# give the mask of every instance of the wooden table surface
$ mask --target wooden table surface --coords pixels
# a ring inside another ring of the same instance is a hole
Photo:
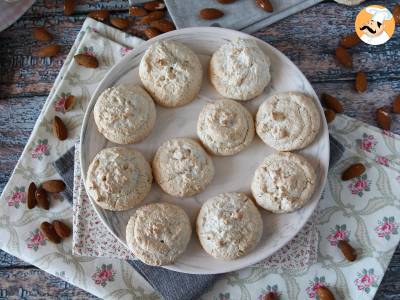
[[[110,1],[80,1],[75,16],[67,17],[63,15],[63,1],[38,0],[33,6],[17,23],[0,33],[0,193],[4,187],[24,147],[59,70],[88,12],[100,8],[106,8],[114,11],[114,15],[127,16],[127,1],[122,0]],[[353,31],[355,17],[361,6],[351,7],[342,6],[332,2],[324,2],[310,9],[292,16],[254,34],[279,49],[297,64],[311,82],[317,93],[327,92],[337,96],[344,102],[345,113],[371,124],[375,125],[374,114],[376,108],[390,104],[400,91],[400,33],[398,27],[393,38],[383,46],[370,46],[363,44],[352,49],[355,67],[351,70],[339,66],[334,59],[333,53],[340,37]],[[32,299],[95,299],[95,297],[5,253],[0,250],[0,299]],[[63,45],[61,55],[52,59],[36,58],[31,54],[41,46],[32,39],[32,28],[41,25],[48,27],[55,34],[55,42]],[[398,247],[377,294],[375,299],[400,299],[400,250]],[[367,73],[369,84],[368,91],[362,94],[356,93],[353,88],[354,75],[357,70],[363,70]],[[393,132],[400,133],[400,117],[394,115]],[[391,10],[397,1],[374,1],[373,4],[383,3]],[[134,25],[130,31],[140,36],[140,29]]]

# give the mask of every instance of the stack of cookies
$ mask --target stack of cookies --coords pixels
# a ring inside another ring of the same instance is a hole
[[[211,83],[222,97],[204,104],[196,121],[199,141],[186,137],[173,138],[162,142],[150,165],[139,151],[125,147],[114,147],[101,150],[90,164],[86,180],[86,188],[90,197],[103,209],[121,211],[136,208],[126,227],[126,237],[129,248],[137,258],[149,265],[172,265],[185,250],[191,238],[192,228],[188,215],[180,206],[168,203],[154,203],[140,206],[151,189],[153,178],[164,192],[175,197],[191,197],[205,190],[214,177],[215,171],[212,156],[232,156],[242,151],[251,144],[256,133],[265,144],[277,150],[274,154],[267,156],[255,171],[251,187],[254,200],[244,193],[229,191],[212,197],[203,204],[197,216],[196,231],[202,248],[216,259],[233,260],[248,254],[259,242],[263,233],[263,222],[259,208],[274,213],[289,213],[303,207],[312,196],[316,183],[316,175],[312,166],[303,156],[289,152],[301,149],[311,144],[318,134],[321,121],[318,109],[310,96],[295,91],[275,95],[265,100],[259,107],[255,122],[252,115],[240,102],[253,99],[262,93],[271,80],[269,59],[253,39],[238,39],[223,44],[211,57],[208,72]],[[139,67],[139,74],[143,87],[135,85],[119,85],[106,89],[97,100],[94,110],[94,118],[99,132],[111,142],[122,145],[140,142],[150,134],[156,123],[156,104],[170,108],[182,106],[195,100],[202,86],[203,72],[199,58],[189,47],[174,41],[164,40],[151,45],[144,54]]]

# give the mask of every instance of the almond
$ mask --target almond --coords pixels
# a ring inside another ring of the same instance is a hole
[[[53,132],[54,136],[61,140],[61,141],[66,139],[68,135],[68,132],[66,127],[62,121],[58,116],[55,116],[53,120]]]
[[[394,101],[393,100],[392,111],[395,113],[400,113],[400,94],[399,97],[398,95]]]
[[[325,117],[328,124],[332,122],[335,118],[336,113],[332,110],[328,109],[329,110],[324,110]]]
[[[356,73],[355,82],[355,90],[360,93],[364,92],[367,90],[368,84],[367,77],[365,73],[361,71],[360,71]]]
[[[321,101],[323,105],[327,108],[332,110],[337,113],[339,113],[343,112],[343,106],[341,102],[335,97],[325,93],[324,92],[321,96]]]
[[[265,11],[272,13],[273,11],[273,7],[269,0],[256,0],[256,5]]]
[[[146,16],[148,13],[149,12],[144,9],[144,8],[136,6],[137,7],[130,7],[129,9],[129,13],[131,16],[140,17]]]
[[[361,40],[360,39],[357,34],[358,33],[353,33],[348,35],[347,35],[341,38],[340,42],[340,46],[347,48],[349,48],[355,46],[360,43]]]
[[[150,39],[161,34],[161,32],[154,28],[146,28],[148,29],[144,29],[143,31],[147,38]]]
[[[350,53],[343,47],[338,47],[335,52],[336,58],[340,64],[347,68],[351,68],[352,66],[352,57]]]
[[[42,188],[40,187],[36,189],[35,193],[35,197],[38,205],[42,208],[46,210],[49,210],[50,203],[49,202],[46,191]]]
[[[400,25],[400,4],[397,4],[394,8],[392,13],[396,24],[399,25]]]
[[[47,31],[44,27],[38,27],[33,29],[33,37],[38,41],[47,42],[53,39],[53,35]]]
[[[319,298],[319,300],[335,300],[335,298],[331,291],[326,287],[324,286],[322,286],[318,288],[317,291],[316,291]]]
[[[52,193],[57,193],[61,192],[65,190],[65,183],[61,180],[50,180],[43,182],[41,186],[45,191]]]
[[[65,112],[70,111],[73,107],[76,101],[76,97],[72,95],[69,95],[65,100],[64,104],[64,108],[63,106]]]
[[[230,4],[235,2],[237,0],[217,0],[219,3],[224,4]]]
[[[74,56],[75,61],[80,65],[89,68],[97,68],[99,63],[96,57],[86,54],[78,54]]]
[[[126,29],[129,25],[129,20],[122,18],[111,18],[110,21],[111,24],[115,27],[122,30]]]
[[[76,3],[76,1],[74,0],[64,0],[64,15],[68,16],[72,15],[75,9]]]
[[[49,45],[42,48],[37,52],[37,56],[42,57],[52,57],[57,55],[60,51],[61,47],[58,45]]]
[[[158,20],[163,18],[165,14],[164,13],[163,11],[154,11],[150,13],[142,18],[138,23],[141,24],[148,24],[152,22],[153,21]]]
[[[265,300],[278,300],[277,295],[273,292],[269,292],[269,293],[263,296],[262,299]]]
[[[357,257],[355,249],[346,241],[345,240],[341,240],[338,242],[338,246],[339,248],[342,252],[344,256],[347,260],[352,262],[356,260]]]
[[[144,4],[144,9],[149,10],[147,11],[152,11],[161,10],[165,9],[165,4],[159,1],[152,1]]]
[[[27,201],[27,205],[28,209],[33,209],[36,205],[37,203],[35,195],[36,191],[36,186],[34,182],[31,182],[28,188]]]
[[[385,130],[390,130],[391,126],[391,117],[389,113],[386,109],[382,107],[383,108],[378,108],[376,111],[376,121],[379,127]]]
[[[360,163],[356,163],[348,167],[342,174],[341,178],[344,182],[345,181],[352,179],[361,175],[365,172],[366,169],[364,165]]]
[[[89,13],[88,16],[98,21],[99,21],[103,22],[107,20],[109,16],[109,11],[107,10],[97,10]]]
[[[63,239],[68,238],[71,234],[71,229],[64,223],[58,220],[54,220],[52,223],[52,225],[55,231],[59,237]]]
[[[56,232],[53,226],[48,222],[43,222],[42,224],[41,222],[40,229],[41,231],[45,236],[48,240],[56,244],[59,244],[61,241],[61,239]]]
[[[150,23],[150,25],[151,27],[156,29],[163,33],[168,32],[176,29],[175,28],[174,24],[171,21],[163,19],[160,20],[157,20]]]
[[[209,20],[217,19],[223,16],[224,14],[223,12],[217,9],[213,8],[204,8],[206,9],[202,9],[199,14],[202,19]]]

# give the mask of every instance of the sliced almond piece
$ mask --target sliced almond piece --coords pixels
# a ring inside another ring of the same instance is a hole
[[[66,112],[71,110],[75,104],[76,100],[76,97],[72,95],[69,95],[66,99],[64,103],[64,111]]]
[[[36,205],[37,203],[35,193],[37,188],[34,182],[31,182],[28,188],[27,201],[27,205],[28,209],[33,209]]]
[[[64,15],[69,16],[73,14],[75,10],[76,5],[76,1],[74,0],[64,0]]]
[[[343,47],[338,47],[335,52],[336,58],[340,64],[347,68],[352,68],[353,63],[352,62],[352,57],[350,53]]]
[[[268,12],[272,13],[273,11],[273,7],[269,0],[256,0],[256,5],[265,11]]]
[[[163,2],[159,1],[152,1],[144,4],[144,9],[148,10],[149,11],[154,11],[161,10],[165,9],[165,4]]]
[[[175,30],[175,26],[174,25],[171,21],[163,19],[159,20],[157,20],[150,23],[150,25],[151,27],[156,29],[163,33]]]
[[[385,108],[381,107],[376,110],[376,121],[379,127],[385,130],[390,130],[391,126],[391,118],[390,114]]]
[[[53,57],[59,54],[61,47],[60,45],[49,45],[44,47],[43,47],[37,52],[37,56],[42,57]]]
[[[46,30],[46,28],[42,27],[38,27],[33,29],[33,36],[37,41],[46,42],[47,42],[53,39],[53,35]]]
[[[163,18],[164,16],[165,15],[163,11],[154,11],[150,13],[142,18],[138,23],[141,24],[149,24],[153,21],[158,20]]]
[[[355,46],[360,43],[361,40],[360,39],[357,34],[358,33],[354,33],[356,32],[349,34],[341,38],[340,42],[340,46],[347,48],[350,48]]]
[[[78,54],[74,56],[75,61],[80,65],[89,68],[97,68],[99,63],[98,62],[97,58],[93,56],[85,54]]]
[[[347,260],[352,262],[356,260],[357,256],[355,249],[346,241],[344,240],[340,240],[338,243],[338,247],[342,252],[344,256]]]
[[[129,20],[122,18],[117,18],[115,17],[110,19],[110,23],[115,27],[122,30],[126,29],[129,25]]]
[[[44,182],[43,182],[41,186],[44,190],[50,193],[57,193],[61,192],[65,190],[65,183],[61,180],[48,180]]]
[[[225,14],[220,10],[215,8],[203,8],[199,13],[200,17],[205,20],[212,20],[220,18]]]
[[[97,10],[89,13],[88,16],[98,21],[99,21],[103,22],[107,20],[109,16],[109,11],[107,10]]]
[[[365,73],[361,71],[360,71],[356,73],[355,81],[355,85],[354,86],[356,91],[360,93],[364,92],[367,90],[368,84],[367,77]]]
[[[129,13],[131,16],[140,17],[146,16],[148,13],[148,11],[142,7],[136,6],[129,8]]]
[[[148,29],[144,29],[143,31],[147,38],[150,39],[157,36],[161,34],[161,32],[154,28],[146,28]]]
[[[48,240],[56,244],[57,244],[61,243],[61,239],[56,232],[53,226],[48,222],[43,222],[42,224],[41,222],[40,229],[41,231]]]
[[[364,165],[360,163],[356,163],[348,167],[342,174],[341,178],[344,182],[345,181],[352,179],[361,175],[365,172],[366,169]]]
[[[330,109],[337,113],[339,113],[343,112],[343,106],[341,102],[335,97],[325,93],[324,92],[321,96],[321,101],[322,103],[325,107]]]
[[[57,116],[55,116],[53,120],[53,133],[55,137],[62,141],[63,140],[67,139],[68,133],[66,126],[64,124],[61,119]]]
[[[393,102],[392,107],[392,111],[395,113],[400,113],[400,95],[398,96],[397,96],[395,100]]]

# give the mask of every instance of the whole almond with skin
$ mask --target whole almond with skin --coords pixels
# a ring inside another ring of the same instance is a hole
[[[93,56],[85,54],[78,54],[74,56],[75,61],[80,65],[89,68],[97,68],[99,64],[97,58]]]
[[[56,232],[53,226],[48,222],[43,222],[42,224],[41,222],[40,229],[41,231],[48,240],[56,244],[57,244],[61,243],[61,239],[59,235]]]
[[[33,29],[33,36],[37,41],[46,42],[47,42],[53,39],[53,35],[47,31],[44,27],[38,27]]]
[[[367,90],[368,84],[367,77],[365,73],[361,71],[360,71],[356,73],[355,82],[355,86],[354,86],[356,91],[360,93],[364,92]]]
[[[165,15],[163,11],[154,11],[150,13],[142,18],[138,23],[141,24],[149,24],[153,21],[158,20],[163,18],[164,16]]]
[[[340,42],[340,46],[347,48],[353,47],[360,43],[361,40],[360,39],[357,34],[358,33],[354,33],[347,35],[341,38]]]
[[[126,29],[129,25],[129,20],[122,18],[117,18],[115,17],[110,19],[110,23],[115,27],[122,30]]]
[[[171,21],[163,19],[159,20],[157,20],[150,23],[150,25],[151,27],[156,29],[163,33],[175,30],[175,26],[174,25]]]
[[[262,299],[265,300],[278,300],[278,299],[275,293],[274,292],[270,292],[266,295],[264,295]]]
[[[348,167],[342,174],[341,178],[344,182],[345,181],[352,179],[361,175],[365,172],[366,169],[364,165],[360,163],[356,163]]]
[[[154,28],[146,28],[148,29],[144,29],[143,31],[147,38],[150,39],[157,36],[161,34],[161,32]]]
[[[356,260],[357,256],[355,249],[346,241],[344,240],[340,240],[338,243],[338,247],[342,252],[344,256],[347,260],[352,262]]]
[[[273,11],[273,7],[269,0],[256,0],[256,5],[265,11],[272,13]]]
[[[40,187],[36,189],[35,193],[35,197],[38,205],[42,208],[46,210],[49,210],[50,204],[47,196],[47,192],[42,188]]]
[[[103,22],[107,20],[109,16],[109,11],[107,10],[97,10],[89,13],[88,16],[98,21],[99,21]]]
[[[50,45],[43,47],[37,52],[37,56],[42,57],[53,57],[57,55],[60,51],[61,47],[60,45]]]
[[[395,100],[393,102],[392,107],[392,111],[395,113],[400,113],[400,95],[398,96],[397,96]]]
[[[153,1],[145,3],[143,7],[147,10],[150,11],[162,10],[165,9],[165,4],[160,1]]]
[[[72,95],[69,95],[65,100],[64,104],[64,108],[63,106],[65,112],[70,111],[73,107],[74,106],[76,101],[76,97]]]
[[[343,106],[341,102],[335,97],[325,93],[324,92],[321,96],[321,101],[322,103],[325,107],[330,109],[337,113],[339,113],[343,112]]]
[[[316,292],[319,298],[319,300],[335,300],[335,298],[331,291],[326,287],[324,286],[322,286],[318,288]]]
[[[28,188],[27,201],[27,205],[28,209],[33,209],[36,205],[37,203],[35,193],[37,188],[34,182],[31,182]]]
[[[237,0],[217,0],[219,3],[224,4],[230,4],[235,2]]]
[[[130,7],[129,9],[129,13],[131,16],[140,17],[146,16],[148,13],[149,12],[142,7],[135,6],[137,7]]]
[[[400,25],[400,4],[397,4],[394,8],[392,13],[396,24],[399,25]]]
[[[76,2],[76,0],[64,0],[64,15],[69,16],[73,14],[75,10]]]
[[[376,111],[376,121],[379,127],[385,130],[390,130],[391,126],[391,118],[390,114],[386,109],[382,107],[383,108],[378,108]]]
[[[213,8],[204,8],[206,9],[202,9],[199,14],[202,19],[207,20],[212,20],[217,19],[223,16],[224,14],[221,10]]]
[[[55,137],[62,141],[63,140],[67,139],[68,133],[66,126],[64,124],[61,119],[57,116],[55,116],[53,120],[53,133]]]
[[[61,192],[65,190],[65,183],[61,180],[47,180],[41,184],[41,187],[46,191],[50,193],[57,193]]]
[[[335,51],[336,58],[340,64],[347,68],[352,68],[352,57],[350,53],[343,47],[337,47]]]
[[[328,124],[332,122],[335,118],[336,114],[333,110],[327,109],[329,110],[324,110],[325,117]]]
[[[68,238],[71,234],[71,229],[64,223],[58,220],[54,220],[52,223],[52,225],[55,231],[59,237],[63,239]]]

